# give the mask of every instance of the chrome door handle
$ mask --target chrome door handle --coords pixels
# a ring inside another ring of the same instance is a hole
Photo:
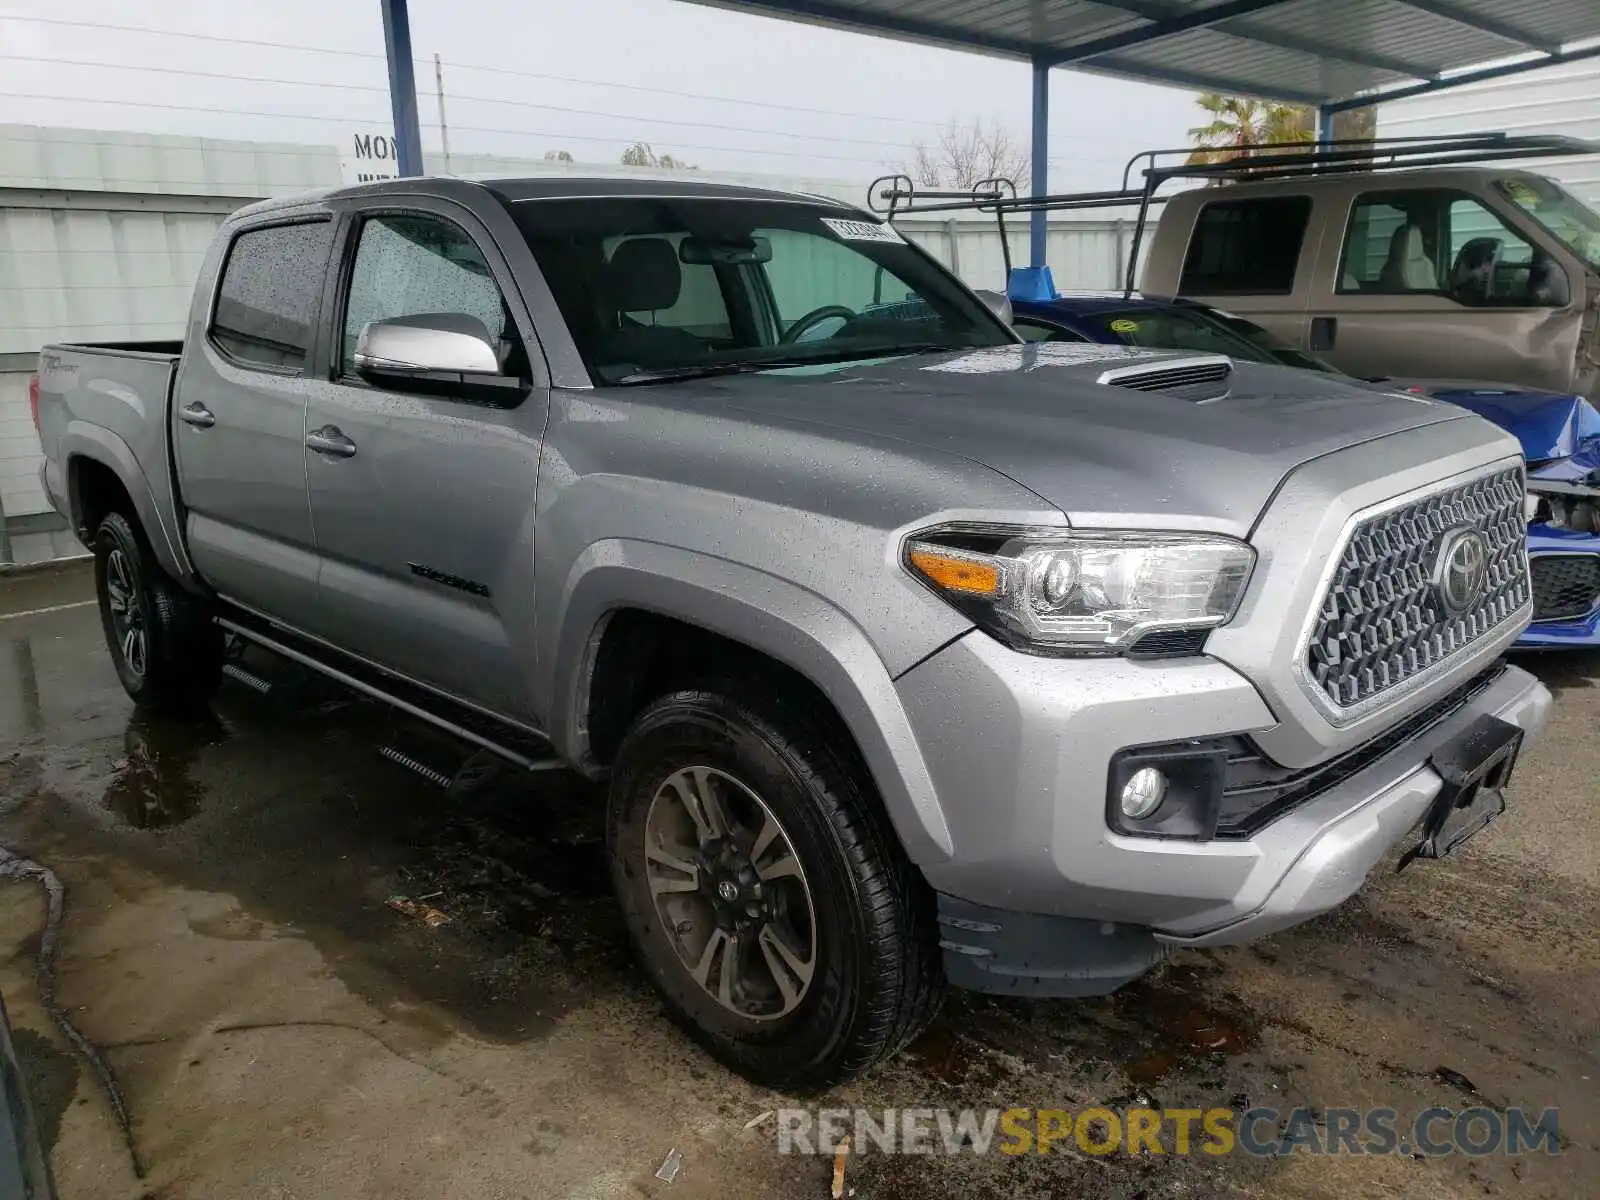
[[[208,428],[216,424],[216,416],[200,402],[195,401],[179,410],[178,416],[185,422],[193,426],[201,428]]]
[[[342,433],[337,427],[329,425],[313,431],[306,436],[305,441],[307,447],[319,453],[336,457],[346,458],[353,457],[357,450],[356,444]]]

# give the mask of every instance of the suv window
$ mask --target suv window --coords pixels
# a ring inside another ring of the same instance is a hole
[[[304,370],[312,341],[312,320],[331,250],[332,222],[322,220],[247,230],[235,237],[222,272],[210,333],[212,341],[230,357],[243,363],[297,371]]]
[[[344,374],[353,374],[354,355],[362,330],[370,321],[428,314],[463,314],[480,320],[506,374],[521,374],[521,339],[482,253],[464,229],[438,217],[400,214],[372,217],[363,222],[348,291],[343,329],[341,364]]]
[[[1505,224],[1502,219],[1473,196],[1444,188],[1366,193],[1352,206],[1337,289],[1342,293],[1446,295],[1466,304],[1526,305],[1535,302],[1529,293],[1536,262],[1541,273],[1560,268]]]
[[[1311,197],[1295,196],[1211,202],[1201,208],[1187,253],[1179,288],[1184,294],[1287,294],[1293,290],[1295,271],[1311,210]]]

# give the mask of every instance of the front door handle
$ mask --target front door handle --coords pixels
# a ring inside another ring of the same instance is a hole
[[[216,416],[211,411],[197,400],[179,410],[178,414],[181,420],[193,426],[201,428],[208,428],[214,426],[216,422]]]
[[[342,433],[336,426],[326,425],[307,434],[305,441],[306,446],[316,452],[335,457],[346,458],[353,457],[357,451],[356,444]]]
[[[1337,329],[1337,317],[1313,317],[1310,325],[1309,348],[1313,351],[1325,351],[1333,349],[1335,345]]]

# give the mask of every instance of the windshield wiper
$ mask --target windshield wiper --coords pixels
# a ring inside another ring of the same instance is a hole
[[[773,368],[806,364],[785,361],[771,362],[742,362],[673,367],[636,371],[611,382],[617,385],[630,385],[663,382],[672,382],[743,373],[752,373]]]

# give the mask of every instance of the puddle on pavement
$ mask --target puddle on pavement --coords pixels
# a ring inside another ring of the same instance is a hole
[[[193,719],[165,718],[136,713],[129,720],[125,736],[125,756],[115,767],[102,799],[103,806],[133,828],[153,830],[168,827],[190,819],[200,810],[203,792],[192,776],[201,750],[225,740],[227,731],[213,715]]]

